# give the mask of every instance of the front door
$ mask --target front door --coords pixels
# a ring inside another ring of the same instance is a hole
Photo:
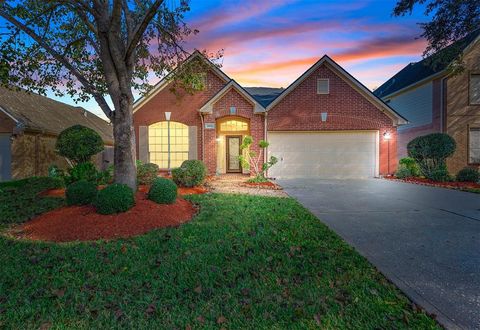
[[[241,153],[240,148],[242,136],[226,136],[226,159],[227,167],[226,171],[230,173],[241,173],[241,166],[240,162],[239,157]]]

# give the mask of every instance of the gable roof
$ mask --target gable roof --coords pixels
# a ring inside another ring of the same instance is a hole
[[[164,77],[147,93],[135,101],[133,107],[133,112],[136,112],[140,108],[147,102],[165,88],[169,83],[171,78],[175,73],[177,69],[175,69]],[[228,83],[231,79],[221,70],[209,60],[200,52],[196,50],[181,64],[186,64],[197,58],[208,64],[208,65],[216,75],[226,83]]]
[[[199,111],[202,112],[211,113],[213,110],[213,105],[225,94],[232,89],[234,89],[238,92],[247,100],[254,106],[254,113],[264,113],[265,109],[249,92],[242,87],[234,80],[229,80],[231,81],[227,84],[206,103],[201,107]]]
[[[9,89],[5,87],[0,87],[0,110],[16,122],[18,128],[24,128],[56,135],[65,129],[74,125],[79,124],[94,129],[101,137],[104,142],[108,144],[113,144],[113,131],[112,127],[109,123],[97,116],[81,107],[75,107],[34,93],[30,93],[22,89],[18,90]]]
[[[367,100],[387,115],[393,120],[394,125],[401,125],[406,124],[409,122],[382,100],[375,95],[365,86],[345,70],[327,55],[325,55],[299,77],[270,103],[266,108],[267,111],[271,110],[276,105],[322,65],[327,64],[335,71],[339,77],[344,79],[348,83],[356,90],[362,94]]]
[[[480,29],[478,29],[463,38],[432,55],[418,62],[410,63],[374,91],[374,94],[382,98],[390,95],[403,89],[420,82],[431,79],[446,73],[446,70],[452,61],[453,61],[463,52],[476,40],[480,37]]]
[[[267,107],[275,98],[283,92],[284,88],[261,87],[245,87],[244,89],[256,99],[263,107]]]

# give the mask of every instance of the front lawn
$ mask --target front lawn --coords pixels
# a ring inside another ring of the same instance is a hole
[[[411,306],[408,300],[392,285],[388,282],[362,257],[295,201],[291,199],[240,195],[207,194],[187,197],[201,206],[201,213],[190,222],[179,227],[157,230],[136,238],[109,242],[55,244],[13,240],[0,236],[0,328],[95,328],[176,329],[205,328],[248,329],[353,328],[414,328],[429,329],[438,327],[432,319]]]

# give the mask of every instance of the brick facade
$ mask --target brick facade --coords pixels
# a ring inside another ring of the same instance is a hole
[[[268,112],[268,131],[374,130],[379,132],[380,138],[379,154],[380,174],[387,174],[390,162],[390,174],[395,170],[397,162],[396,152],[397,134],[393,119],[384,113],[361,93],[354,88],[348,78],[340,78],[341,74],[324,63]],[[222,162],[225,145],[222,145],[224,137],[217,129],[202,129],[202,120],[199,110],[228,83],[210,70],[207,75],[207,88],[192,95],[182,92],[178,96],[172,93],[167,86],[152,96],[135,109],[134,120],[137,141],[139,140],[139,126],[147,126],[165,120],[165,112],[171,112],[171,120],[191,126],[197,126],[197,142],[198,158],[205,162],[210,174],[222,173],[226,170]],[[212,113],[205,113],[203,118],[205,123],[215,123],[232,115],[229,108],[236,107],[235,116],[249,122],[249,134],[253,136],[256,143],[265,138],[265,116],[254,112],[254,104],[232,86],[212,106]],[[330,95],[320,95],[316,94],[316,82],[318,77],[330,79]],[[329,113],[326,123],[320,120],[322,111]],[[388,143],[383,138],[384,132],[389,132],[392,137]],[[258,146],[254,145],[252,149],[259,154]],[[137,143],[137,155],[140,150]]]
[[[268,112],[268,131],[324,131],[347,130],[375,130],[380,132],[380,148],[379,152],[380,164],[380,175],[388,174],[388,144],[390,144],[390,173],[396,170],[397,158],[396,153],[397,131],[393,124],[392,119],[383,113],[348,83],[338,75],[336,71],[324,63]],[[330,93],[325,95],[316,93],[317,78],[329,78]],[[386,132],[391,132],[390,142],[384,140],[382,135]],[[321,121],[321,112],[328,113],[326,122]]]

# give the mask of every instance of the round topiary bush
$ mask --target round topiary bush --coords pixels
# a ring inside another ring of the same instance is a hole
[[[112,184],[101,190],[97,194],[94,204],[98,213],[103,214],[111,214],[124,212],[128,210],[134,206],[135,202],[134,198],[134,194],[131,188],[124,184]]]
[[[185,187],[192,187],[202,185],[207,175],[207,170],[206,166],[202,161],[198,160],[185,160],[179,168],[174,169],[172,172],[172,177],[175,183],[180,186]]]
[[[160,204],[170,204],[174,203],[177,197],[177,185],[171,180],[163,178],[156,178],[153,182],[148,193],[148,199]]]
[[[97,188],[95,184],[91,182],[83,180],[80,180],[69,185],[66,189],[66,200],[68,205],[86,205],[92,203],[95,198],[97,194]]]
[[[430,179],[435,180],[444,177],[444,174],[448,172],[446,168],[446,159],[455,153],[456,143],[454,139],[447,134],[441,133],[434,133],[418,137],[409,142],[407,146],[408,154],[411,158],[413,158],[420,168],[423,175]]]
[[[460,182],[472,182],[476,183],[476,182],[480,181],[480,173],[476,168],[470,167],[465,167],[458,172],[456,176],[456,180]]]
[[[102,139],[98,133],[92,129],[81,125],[75,125],[66,129],[59,134],[56,144],[56,149],[59,154],[71,160],[76,163],[82,163],[90,161],[91,157],[104,150],[104,145]]]
[[[139,161],[137,163],[137,180],[138,184],[151,184],[155,178],[157,178],[159,170],[159,166],[157,164],[151,163],[146,163],[144,164]]]

